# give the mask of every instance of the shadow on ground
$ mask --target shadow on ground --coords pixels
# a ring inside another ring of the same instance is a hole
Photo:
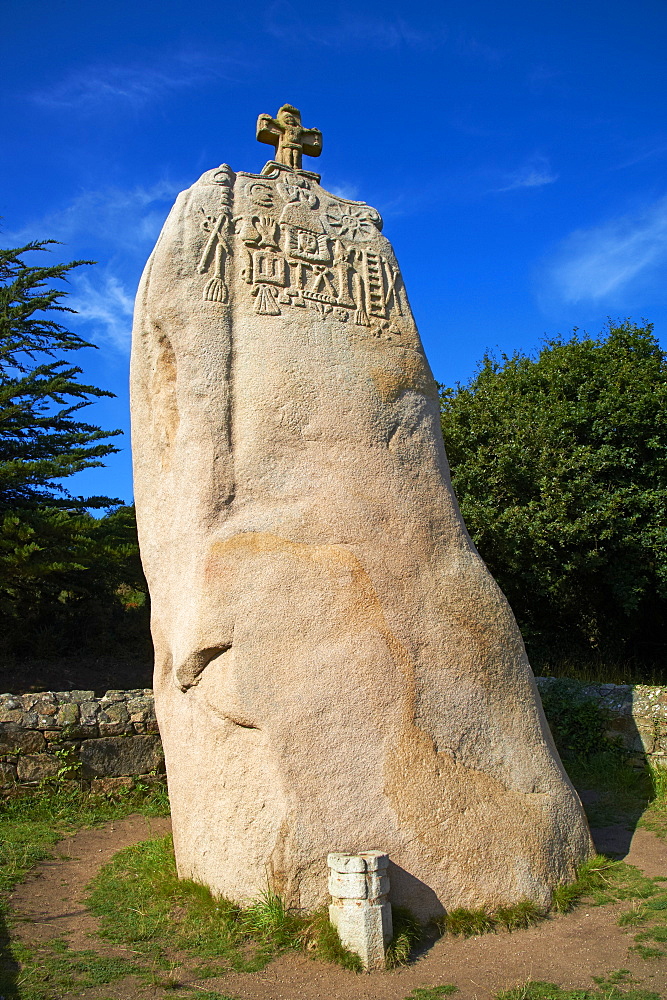
[[[13,957],[9,932],[3,915],[0,912],[0,1000],[18,1000],[19,996],[18,987],[18,981],[19,966]]]

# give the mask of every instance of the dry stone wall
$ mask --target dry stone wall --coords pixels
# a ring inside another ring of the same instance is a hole
[[[580,686],[581,695],[595,700],[608,713],[609,727],[607,735],[633,756],[638,766],[646,759],[656,766],[667,766],[667,687],[638,685],[593,684]],[[559,683],[557,678],[536,678],[538,689],[543,695],[550,686]]]
[[[91,691],[49,692],[22,695],[0,694],[0,788],[6,790],[19,786],[30,787],[67,769],[69,774],[78,770],[82,779],[96,788],[112,788],[134,777],[162,776],[164,772],[163,754],[154,711],[153,693],[150,688],[125,691],[110,690],[100,699]],[[618,739],[639,765],[645,758],[657,766],[667,766],[667,687],[597,684],[582,686],[582,694],[595,699],[609,712],[609,736]],[[541,693],[558,681],[553,678],[536,678]]]
[[[153,694],[149,688],[125,691],[110,690],[102,697],[95,697],[94,691],[45,692],[20,695],[0,694],[0,785],[5,789],[34,786],[47,779],[57,777],[78,778],[95,789],[106,790],[129,783],[129,779],[139,776],[151,778],[164,773],[164,759],[154,711]]]

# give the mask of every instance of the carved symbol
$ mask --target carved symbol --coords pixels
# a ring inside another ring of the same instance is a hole
[[[265,216],[253,219],[255,226],[260,236],[259,246],[263,247],[279,249],[277,238],[279,234],[278,226],[275,220]]]
[[[229,165],[223,164],[219,170],[215,172],[212,179],[215,184],[219,185],[222,189],[220,193],[220,199],[226,211],[230,208],[232,201],[233,174]]]
[[[318,208],[319,200],[315,194],[310,188],[310,182],[306,177],[295,175],[287,175],[284,180],[276,185],[280,194],[284,197],[287,202],[300,202],[312,209]]]
[[[232,182],[232,171],[228,164],[223,164],[213,177],[213,182],[225,186],[231,186]]]
[[[253,293],[256,297],[255,308],[255,313],[262,315],[280,315],[281,311],[276,301],[277,293],[276,289],[266,284],[260,284],[253,289]]]
[[[241,229],[239,235],[241,240],[247,245],[251,245],[259,242],[260,238],[260,234],[254,225],[254,219],[252,218],[242,219]]]
[[[279,109],[276,120],[265,114],[258,117],[256,136],[258,140],[272,145],[276,147],[275,160],[292,169],[301,169],[302,161],[302,153],[312,156],[319,156],[322,149],[322,133],[317,129],[303,129],[299,110],[290,105],[284,105]]]
[[[283,223],[282,227],[285,234],[285,251],[290,257],[320,263],[327,263],[331,261],[331,256],[326,235],[316,233]]]
[[[383,259],[386,280],[387,286],[385,296],[385,302],[388,309],[390,309],[392,302],[400,316],[403,316],[397,284],[400,279],[400,272],[393,269],[387,261]]]
[[[373,208],[365,206],[342,205],[336,202],[331,202],[327,209],[327,220],[336,233],[341,236],[346,236],[351,239],[369,239],[379,230],[380,214]]]
[[[355,315],[355,325],[370,327],[370,322],[365,309],[365,298],[363,284],[362,280],[359,274],[355,271],[352,279],[353,293],[353,297],[356,308]]]
[[[313,274],[310,283],[305,291],[304,295],[308,297],[314,293],[325,296],[327,301],[337,302],[338,296],[337,292],[332,283],[330,274],[323,266],[316,266],[313,270]]]
[[[272,189],[269,185],[257,182],[253,182],[247,186],[246,190],[249,197],[260,207],[273,208],[273,193]]]
[[[370,315],[385,318],[386,314],[384,288],[384,273],[381,255],[364,250],[363,259],[365,267],[366,304],[367,311]]]
[[[281,256],[268,250],[257,250],[252,253],[253,261],[253,278],[254,282],[265,282],[274,285],[286,286],[287,282],[287,267],[285,259]]]
[[[228,290],[224,280],[224,263],[228,248],[221,234],[225,224],[230,216],[222,214],[217,218],[205,215],[201,227],[210,234],[201,256],[197,269],[202,275],[208,271],[212,258],[214,263],[213,274],[205,286],[203,292],[203,300],[224,303],[228,302]]]

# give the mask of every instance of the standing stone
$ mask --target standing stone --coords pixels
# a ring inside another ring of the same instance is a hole
[[[293,904],[312,909],[328,902],[326,857],[331,852],[359,852],[375,842],[390,854],[391,900],[425,919],[450,908],[508,905],[524,897],[546,906],[554,884],[570,878],[591,847],[581,806],[556,754],[513,614],[468,537],[452,491],[439,425],[438,398],[393,252],[376,209],[326,192],[315,173],[299,168],[300,151],[320,152],[319,131],[305,130],[291,108],[287,118],[260,116],[259,137],[275,143],[281,156],[257,174],[217,167],[179,196],[148,262],[137,298],[132,357],[133,448],[140,543],[152,601],[156,709],[165,751],[179,873],[239,902],[256,897],[269,885]],[[420,247],[425,261],[437,248],[424,237]]]

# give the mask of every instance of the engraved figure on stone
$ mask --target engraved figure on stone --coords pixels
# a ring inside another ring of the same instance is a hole
[[[208,237],[200,258],[197,269],[200,274],[206,274],[213,263],[213,274],[207,283],[203,291],[203,300],[224,304],[228,302],[228,290],[225,280],[225,259],[229,252],[229,247],[222,235],[225,226],[229,221],[229,215],[223,212],[217,217],[204,214],[201,225],[203,231]]]
[[[276,147],[275,160],[292,169],[302,169],[302,153],[312,156],[320,156],[322,149],[322,133],[317,129],[307,129],[302,126],[300,110],[287,104],[280,108],[275,119],[267,114],[259,115],[256,136],[258,140],[272,145]]]
[[[305,177],[301,176],[287,175],[284,180],[276,185],[279,192],[285,199],[288,203],[297,202],[307,206],[311,209],[317,209],[319,201],[315,193],[311,190],[309,180]]]

